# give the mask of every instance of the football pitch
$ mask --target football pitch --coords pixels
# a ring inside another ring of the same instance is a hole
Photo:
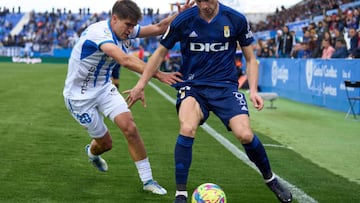
[[[146,90],[147,108],[142,108],[140,101],[132,107],[134,117],[147,149],[155,179],[168,190],[168,194],[162,197],[144,192],[134,164],[130,158],[125,139],[121,133],[110,121],[106,121],[113,138],[113,149],[102,156],[109,164],[109,172],[100,173],[88,163],[83,147],[91,140],[85,130],[78,125],[65,108],[62,94],[67,64],[22,64],[0,63],[0,131],[1,135],[0,150],[0,202],[103,202],[138,203],[171,203],[174,197],[175,183],[173,157],[174,144],[178,133],[178,122],[175,108],[173,103],[175,99],[175,90],[154,80]],[[289,185],[294,193],[294,202],[347,203],[360,203],[360,122],[344,119],[345,113],[337,112],[280,98],[274,102],[276,109],[266,109],[256,112],[249,102],[253,129],[264,144],[271,162],[272,169]],[[206,182],[212,182],[221,186],[227,195],[228,203],[267,203],[278,202],[276,198],[265,185],[259,174],[248,162],[240,144],[225,128],[217,117],[211,115],[207,123],[198,130],[193,150],[193,158],[188,187],[190,194],[195,187]],[[121,73],[120,91],[131,88],[139,77],[124,68]]]

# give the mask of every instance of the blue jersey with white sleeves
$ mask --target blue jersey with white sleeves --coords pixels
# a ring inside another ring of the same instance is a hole
[[[72,51],[68,66],[68,71],[63,94],[67,98],[77,100],[93,98],[97,96],[98,92],[105,88],[106,86],[112,84],[110,79],[112,70],[115,66],[118,66],[117,62],[112,58],[104,53],[100,48],[101,45],[105,43],[113,43],[126,53],[130,44],[130,39],[138,37],[140,30],[140,25],[135,26],[132,33],[129,35],[127,40],[122,40],[117,37],[111,28],[110,24],[110,20],[104,20],[90,25],[81,35],[78,41],[75,45]]]
[[[202,85],[224,87],[233,87],[238,85],[238,75],[234,60],[238,41],[241,46],[248,46],[254,41],[252,33],[248,22],[245,16],[237,11],[224,5],[219,2],[219,10],[218,14],[211,22],[207,22],[199,17],[199,8],[195,6],[179,14],[175,20],[171,24],[167,31],[162,38],[160,43],[168,49],[172,49],[176,42],[180,42],[180,46],[182,57],[182,62],[180,71],[183,75],[183,82],[172,85],[176,88],[188,85]]]

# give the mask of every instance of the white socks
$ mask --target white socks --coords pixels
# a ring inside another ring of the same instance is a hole
[[[91,147],[90,145],[87,151],[88,157],[91,159],[93,159],[97,157],[97,156],[92,154],[90,149]]]
[[[153,179],[150,163],[148,158],[145,158],[145,159],[138,161],[135,162],[135,164],[137,168],[141,181],[145,184],[148,181]]]

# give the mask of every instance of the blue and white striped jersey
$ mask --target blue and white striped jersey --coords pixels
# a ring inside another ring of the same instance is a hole
[[[135,26],[132,33],[129,36],[129,40],[122,40],[116,37],[110,26],[110,20],[104,20],[90,25],[81,35],[73,49],[69,60],[67,77],[65,83],[63,94],[66,98],[75,100],[88,99],[96,97],[97,93],[111,83],[111,72],[114,67],[120,65],[113,59],[100,50],[100,46],[105,43],[114,43],[126,53],[130,43],[130,39],[136,38],[139,34],[140,30],[140,25]]]
[[[182,55],[182,62],[180,71],[183,75],[184,82],[173,85],[176,88],[187,85],[207,85],[212,86],[225,87],[237,85],[238,76],[234,61],[238,40],[241,46],[248,46],[254,41],[252,33],[248,22],[245,16],[237,11],[220,3],[218,15],[209,23],[200,18],[197,5],[181,13],[177,17],[171,24],[168,30],[164,35],[160,43],[168,49],[172,48],[176,42],[180,42],[180,47]]]

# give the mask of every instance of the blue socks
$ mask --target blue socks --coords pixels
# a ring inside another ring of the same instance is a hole
[[[268,179],[272,177],[272,174],[269,161],[265,150],[261,142],[257,137],[258,136],[254,135],[253,139],[250,143],[246,144],[243,144],[243,146],[245,150],[247,155],[251,161],[255,163],[255,164],[261,172],[264,179]]]
[[[179,135],[175,146],[175,154],[174,152],[175,160],[175,166],[176,186],[178,191],[185,191],[188,177],[189,169],[191,164],[192,158],[192,149],[194,138],[186,137],[182,135]],[[247,155],[251,161],[255,163],[255,164],[261,172],[264,179],[268,179],[272,177],[272,173],[267,155],[265,150],[261,142],[255,134],[253,140],[247,144],[242,144],[245,150]]]
[[[175,146],[175,154],[174,152],[175,160],[175,171],[177,190],[181,191],[185,191],[186,190],[186,186],[189,170],[191,164],[192,158],[192,147],[194,140],[194,138],[186,137],[182,135],[179,135]]]

